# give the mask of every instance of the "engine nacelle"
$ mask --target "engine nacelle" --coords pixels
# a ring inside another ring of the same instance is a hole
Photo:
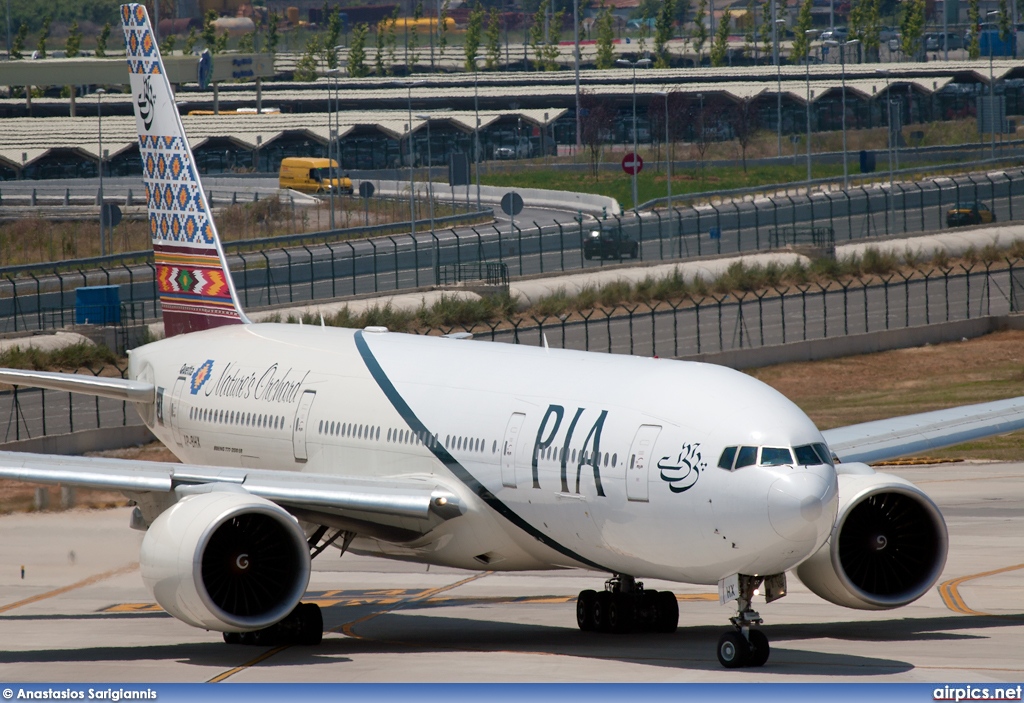
[[[310,576],[310,556],[305,537],[296,520],[286,511],[268,500],[240,491],[214,491],[184,497],[157,517],[147,531],[141,547],[140,564],[143,580],[161,607],[176,618],[196,627],[226,632],[252,631],[274,624],[289,614],[303,595]]]
[[[813,592],[831,603],[857,609],[876,610],[896,608],[912,602],[928,591],[940,576],[947,556],[948,538],[945,522],[938,508],[928,496],[910,482],[891,474],[876,473],[867,466],[842,464],[839,476],[839,508],[836,523],[829,538],[819,550],[796,569],[797,576]]]

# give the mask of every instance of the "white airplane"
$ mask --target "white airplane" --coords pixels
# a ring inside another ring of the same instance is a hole
[[[579,593],[576,619],[581,630],[674,632],[679,609],[674,594],[644,589],[639,577],[718,586],[721,602],[736,601],[737,613],[716,649],[725,667],[764,665],[770,648],[753,601],[762,594],[768,603],[787,594],[787,571],[827,601],[851,608],[884,609],[908,605],[930,589],[944,569],[947,531],[937,506],[913,484],[862,464],[1024,427],[1024,397],[821,432],[798,407],[765,384],[736,371],[713,365],[397,334],[375,327],[360,330],[249,322],[238,301],[143,4],[121,6],[166,338],[131,351],[127,379],[0,369],[1,382],[99,395],[132,402],[146,424],[184,464],[0,452],[0,478],[124,491],[134,504],[130,527],[145,531],[140,558],[141,575],[160,607],[186,624],[223,633],[227,643],[320,643],[324,623],[317,605],[301,603],[313,559],[329,546],[361,554],[476,570],[589,569],[611,575],[603,590]]]

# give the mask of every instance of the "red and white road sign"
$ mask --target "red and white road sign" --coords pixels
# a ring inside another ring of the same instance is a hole
[[[638,154],[632,153],[627,153],[622,160],[622,167],[625,172],[630,175],[635,175],[642,171],[643,165],[643,159]]]

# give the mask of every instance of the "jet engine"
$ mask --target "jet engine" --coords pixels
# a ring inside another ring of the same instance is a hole
[[[811,591],[831,603],[857,609],[876,610],[896,608],[915,601],[930,589],[940,576],[947,556],[948,538],[944,520],[938,508],[928,496],[910,482],[892,475],[875,472],[864,464],[840,464],[839,469],[839,506],[837,520],[829,538],[819,550],[795,569],[797,576]]]
[[[295,518],[279,506],[236,487],[185,496],[158,516],[149,527],[141,547],[140,563],[143,580],[161,607],[176,618],[196,627],[225,632],[246,632],[270,626],[288,616],[304,593],[310,574],[310,556],[305,537]]]

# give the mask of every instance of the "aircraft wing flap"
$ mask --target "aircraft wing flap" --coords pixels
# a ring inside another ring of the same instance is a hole
[[[15,452],[0,452],[0,478],[12,479],[45,484],[58,484],[98,489],[140,492],[166,492],[172,489],[173,464],[92,457],[73,457],[57,455],[44,455]]]
[[[822,433],[831,449],[845,462],[877,462],[950,446],[968,441],[1024,429],[1024,397],[1010,399],[904,416],[827,430]]]
[[[139,402],[152,402],[156,390],[153,384],[136,380],[78,374],[1,368],[0,373],[0,382],[12,385],[80,393],[111,398],[117,400]]]

